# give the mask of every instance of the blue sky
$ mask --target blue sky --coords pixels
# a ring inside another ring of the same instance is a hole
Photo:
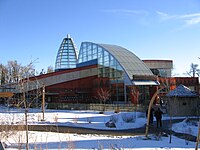
[[[60,44],[66,35],[70,34],[79,50],[81,42],[88,41],[100,43],[119,45],[126,48],[134,53],[141,59],[168,59],[173,60],[174,66],[173,74],[181,76],[187,71],[189,71],[191,63],[200,64],[200,40],[200,0],[135,0],[85,0],[0,0],[0,63],[5,64],[10,60],[16,60],[23,65],[26,65],[32,61],[38,59],[34,64],[36,69],[40,72],[43,67],[46,70],[49,65],[54,67],[57,52]]]

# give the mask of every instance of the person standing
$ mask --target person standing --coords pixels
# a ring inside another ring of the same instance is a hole
[[[156,119],[157,125],[157,129],[159,126],[162,127],[162,115],[163,113],[160,109],[159,107],[155,112],[154,114]]]

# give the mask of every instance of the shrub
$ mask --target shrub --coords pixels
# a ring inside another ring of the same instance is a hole
[[[116,123],[118,120],[118,115],[112,115],[110,118],[110,122]]]
[[[135,118],[133,114],[128,114],[124,113],[126,114],[122,114],[122,118],[124,122],[128,123],[131,122],[135,122]]]

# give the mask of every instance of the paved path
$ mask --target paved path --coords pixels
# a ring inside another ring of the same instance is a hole
[[[179,133],[175,131],[170,131],[170,120],[163,120],[162,128],[157,128],[156,126],[156,122],[154,122],[154,126],[150,126],[150,132],[158,135],[159,133],[163,132],[169,135],[170,135],[170,134],[178,137],[179,138],[194,142],[196,142],[196,136],[191,135],[189,134],[183,133]],[[173,119],[172,122],[172,124],[181,122],[185,119]]]
[[[63,126],[51,125],[28,125],[29,131],[33,131],[52,132],[69,133],[86,134],[90,134],[109,135],[117,135],[115,136],[129,135],[133,136],[134,135],[145,135],[146,126],[145,126],[138,128],[129,129],[123,130],[103,130],[86,128],[76,127]],[[163,127],[161,128],[157,128],[155,125],[156,123],[154,122],[154,126],[150,126],[149,129],[149,134],[153,134],[157,135],[160,133],[165,133],[169,135],[170,133],[169,126],[170,120],[163,120]],[[25,126],[23,125],[9,125],[11,126],[5,125],[0,125],[0,131],[19,130],[25,130]],[[196,137],[188,134],[180,133],[179,133],[172,131],[172,135],[176,136],[183,139],[188,139],[186,140],[196,142]],[[175,123],[183,121],[183,119],[177,119],[172,121]]]

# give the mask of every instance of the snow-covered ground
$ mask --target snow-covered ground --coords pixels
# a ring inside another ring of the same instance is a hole
[[[153,150],[157,150],[182,149],[180,150],[189,149],[194,149],[196,142],[188,142],[182,139],[176,137],[172,137],[172,144],[169,143],[169,137],[165,137],[163,136],[158,138],[156,135],[149,135],[150,139],[147,140],[144,135],[136,136],[119,136],[87,134],[58,133],[48,132],[41,132],[29,131],[29,148],[32,149],[86,149],[136,149],[145,150],[149,149]],[[111,130],[128,129],[142,127],[146,122],[146,118],[144,113],[138,112],[123,112],[119,113],[109,112],[105,112],[104,114],[100,114],[96,111],[91,111],[49,110],[45,110],[45,121],[41,121],[42,117],[41,110],[37,109],[29,109],[28,118],[28,123],[31,124],[49,125],[50,124],[56,125],[81,127],[98,129]],[[10,133],[1,132],[1,142],[6,145],[6,149],[25,149],[25,131],[10,131]],[[0,124],[24,124],[24,109],[9,108],[1,106],[0,109]],[[179,132],[186,133],[190,133],[196,136],[198,131],[198,122],[191,123],[189,124],[185,121],[173,125],[173,129]],[[104,125],[110,120],[114,121],[117,128],[109,128]],[[164,116],[163,119],[169,119],[169,116]]]

